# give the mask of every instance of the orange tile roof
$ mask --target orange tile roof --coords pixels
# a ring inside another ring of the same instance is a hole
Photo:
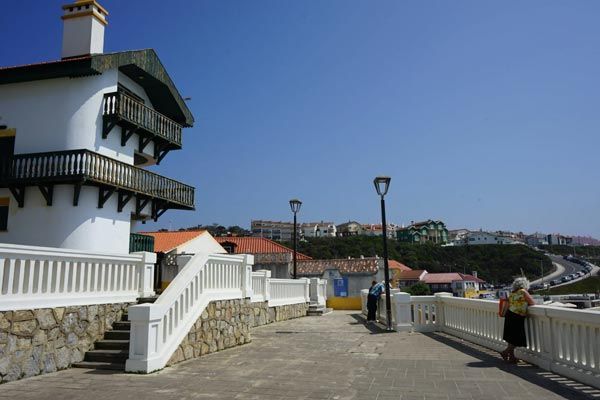
[[[471,275],[464,274],[455,272],[449,273],[428,273],[423,277],[423,281],[428,284],[448,284],[454,281],[473,281],[482,283],[486,281],[484,281]]]
[[[193,231],[175,231],[153,232],[139,232],[142,234],[152,236],[154,237],[154,252],[162,252],[166,253],[195,238],[206,232],[205,230],[195,230]]]
[[[426,275],[424,276],[427,276],[427,272],[424,270],[411,270],[409,271],[402,271],[399,275],[398,279],[401,280],[418,280],[424,272]]]
[[[402,271],[409,271],[413,270],[409,267],[395,260],[389,259],[388,261],[388,265],[390,269],[396,269]]]
[[[254,254],[277,253],[292,253],[293,250],[266,238],[256,237],[232,237],[227,236],[223,237],[215,237],[218,243],[222,245],[226,243],[232,243],[234,246],[234,254]],[[311,260],[311,257],[308,256],[301,253],[297,253],[297,260]]]
[[[342,274],[362,273],[369,274],[376,274],[379,268],[378,258],[370,257],[368,258],[343,259],[308,260],[298,263],[298,273],[301,275],[321,275],[328,269],[336,269]],[[404,271],[410,271],[410,268],[394,260],[389,260],[388,263],[389,268]]]

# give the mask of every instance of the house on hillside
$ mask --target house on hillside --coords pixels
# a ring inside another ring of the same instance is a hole
[[[419,282],[424,283],[428,285],[432,293],[443,292],[449,292],[458,297],[475,297],[480,289],[480,285],[486,282],[478,277],[476,271],[472,275],[454,272],[448,273],[429,273],[425,270],[414,270],[400,273],[398,277],[398,287],[401,289],[409,287]]]
[[[216,240],[229,254],[249,254],[254,255],[254,263],[253,270],[270,270],[272,278],[291,278],[293,271],[293,250],[287,247],[266,238],[254,237],[217,237]],[[301,253],[297,253],[297,261],[308,260],[312,258]]]
[[[494,245],[519,244],[523,244],[522,242],[507,236],[503,236],[496,233],[492,233],[483,231],[476,231],[467,233],[466,242],[467,245],[481,245],[490,244]]]
[[[298,262],[298,276],[302,277],[327,279],[327,307],[338,309],[356,310],[361,309],[361,290],[369,288],[373,280],[384,281],[384,259],[377,257],[362,257],[360,258],[317,260],[305,260]],[[390,278],[399,271],[410,271],[409,267],[394,260],[389,260]]]
[[[426,220],[428,221],[417,222],[413,222],[407,227],[398,229],[396,232],[398,241],[410,243],[424,243],[429,242],[437,244],[444,244],[448,242],[448,231],[444,223],[439,220]]]
[[[348,221],[348,222],[337,225],[337,236],[342,237],[358,236],[363,234],[363,225],[355,221]]]
[[[154,250],[157,254],[157,258],[155,272],[155,288],[162,290],[168,286],[168,285],[180,271],[188,260],[194,255],[199,253],[210,254],[226,254],[227,252],[213,237],[207,230],[195,230],[193,231],[168,231],[142,232],[143,235],[152,237],[154,240]]]
[[[63,35],[61,59],[0,69],[0,242],[6,243],[124,254],[129,254],[129,235],[141,222],[158,219],[165,211],[173,209],[194,210],[194,188],[146,169],[161,162],[170,152],[181,149],[183,128],[193,126],[194,119],[189,109],[154,50],[150,49],[104,53],[104,34],[108,12],[96,1],[84,1],[63,6]]]

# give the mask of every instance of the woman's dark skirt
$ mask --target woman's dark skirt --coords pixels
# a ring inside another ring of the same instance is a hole
[[[504,327],[503,339],[508,343],[516,347],[526,347],[527,344],[525,330],[525,317],[512,312],[508,309],[505,316]]]

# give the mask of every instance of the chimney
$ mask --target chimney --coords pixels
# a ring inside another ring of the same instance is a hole
[[[476,278],[478,278],[477,273],[477,271],[472,271],[472,276]]]
[[[106,19],[108,12],[95,0],[78,0],[74,3],[62,6],[64,13],[62,17],[63,23],[63,32],[62,53],[61,55],[62,59],[93,54],[103,53],[104,35],[104,30],[107,23]]]

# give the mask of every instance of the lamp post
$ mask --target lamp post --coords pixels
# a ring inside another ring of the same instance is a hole
[[[297,279],[297,214],[301,208],[302,202],[297,199],[291,199],[289,203],[294,216],[293,229],[293,237],[292,235],[293,243],[293,279]]]
[[[377,193],[380,197],[381,205],[382,222],[384,262],[385,288],[386,298],[386,312],[387,330],[392,331],[392,322],[391,303],[390,288],[389,267],[388,260],[387,237],[387,227],[385,211],[385,202],[384,197],[387,193],[391,179],[390,177],[382,176],[374,178],[374,183]]]

